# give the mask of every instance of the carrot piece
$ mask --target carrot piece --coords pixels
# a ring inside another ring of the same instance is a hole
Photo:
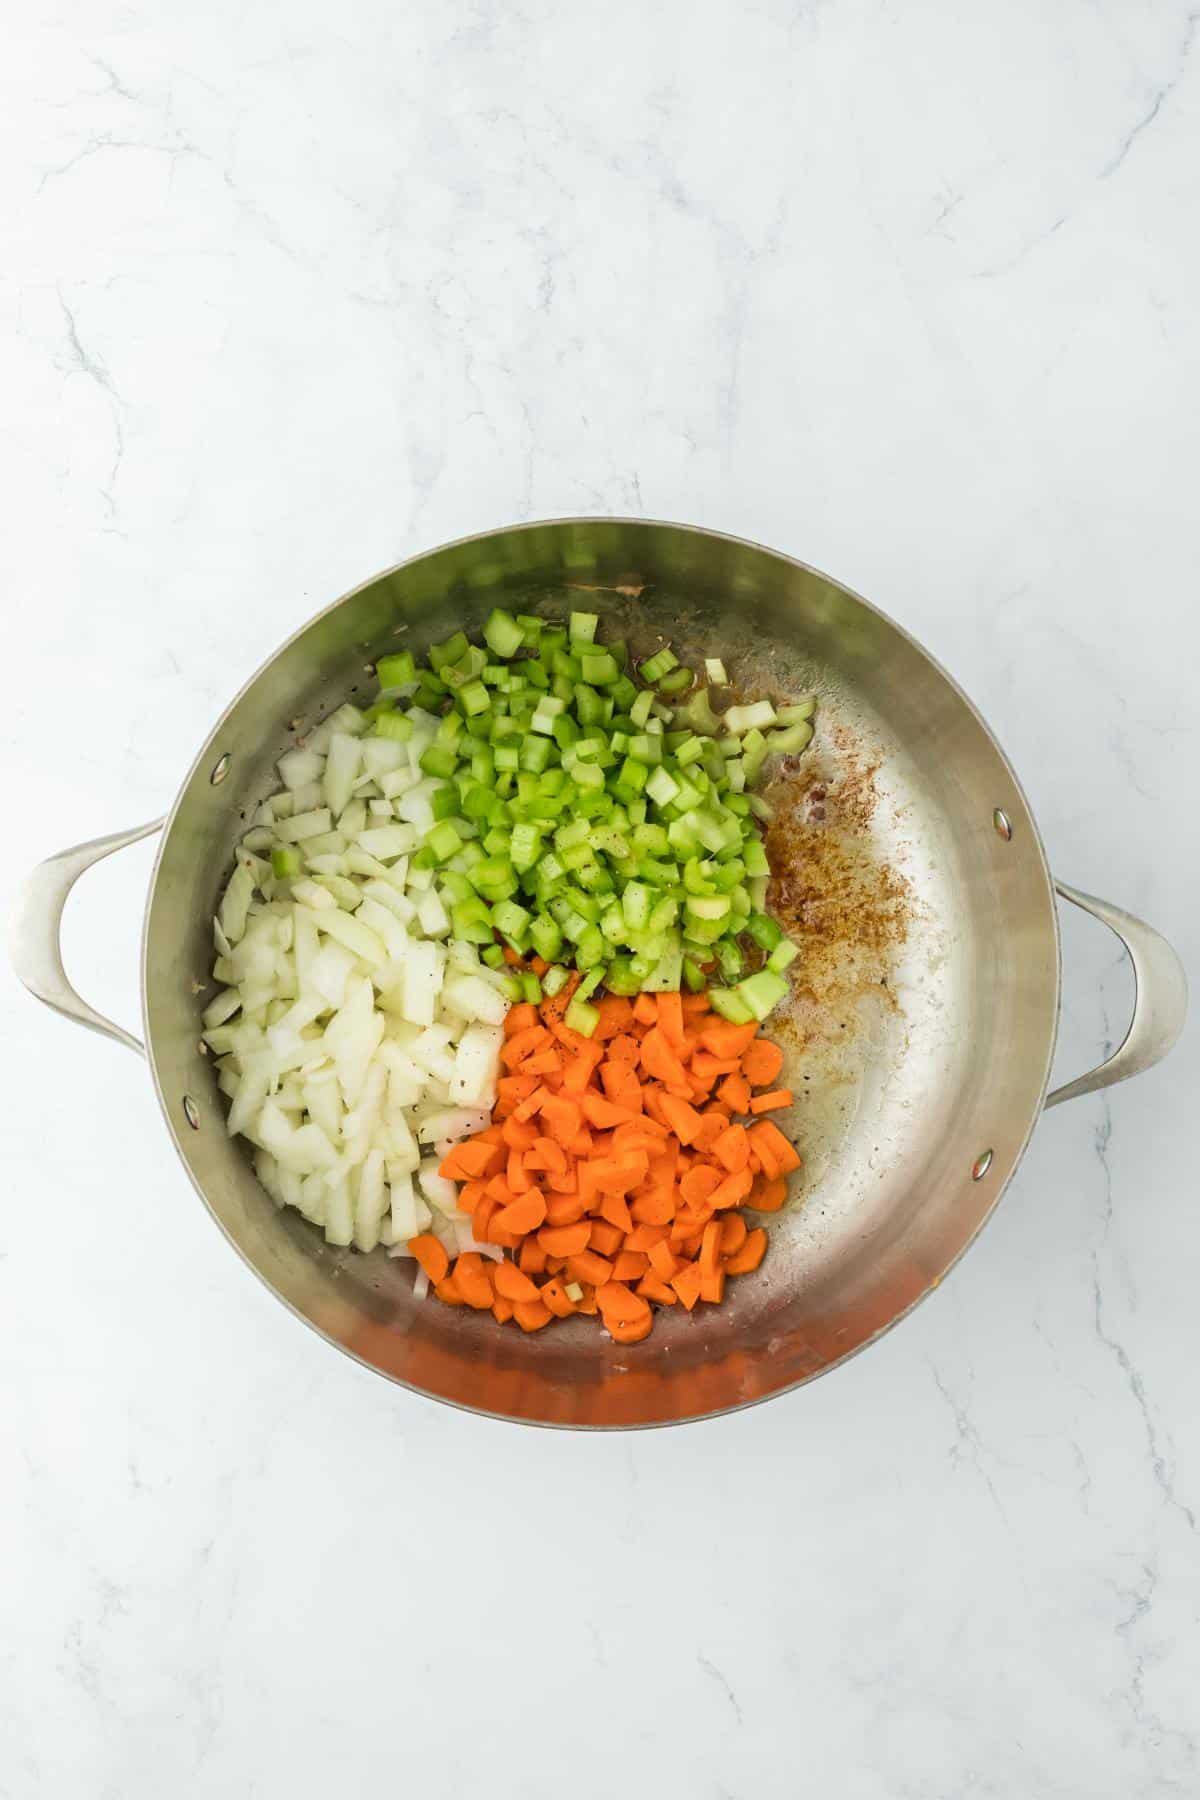
[[[742,1247],[724,1260],[724,1267],[727,1273],[733,1275],[754,1271],[762,1261],[767,1245],[767,1233],[761,1226],[749,1231]]]
[[[726,1269],[719,1265],[714,1270],[701,1274],[700,1297],[703,1301],[719,1305],[723,1298],[726,1278]]]
[[[537,1300],[538,1291],[534,1283],[513,1263],[506,1259],[495,1266],[494,1279],[496,1294],[515,1303],[530,1303]]]
[[[545,1224],[538,1233],[538,1242],[547,1255],[564,1258],[577,1254],[588,1247],[592,1225],[585,1218],[568,1225],[556,1227]]]
[[[568,1317],[575,1311],[574,1304],[566,1293],[564,1285],[559,1278],[555,1277],[545,1283],[540,1290],[540,1298],[543,1305],[556,1317]]]
[[[522,1235],[536,1230],[545,1222],[547,1209],[544,1197],[538,1189],[530,1186],[529,1190],[497,1213],[494,1222],[500,1229]]]
[[[449,1269],[449,1257],[444,1247],[432,1233],[423,1233],[408,1241],[408,1248],[432,1284],[436,1285],[445,1280]]]
[[[581,1095],[580,1102],[584,1116],[588,1123],[598,1129],[609,1129],[629,1122],[637,1115],[594,1092],[588,1091]]]
[[[454,1266],[454,1278],[457,1286],[467,1304],[475,1310],[487,1310],[492,1306],[494,1295],[485,1260],[478,1252],[464,1252],[458,1257]]]
[[[622,1282],[612,1279],[597,1286],[596,1295],[597,1303],[606,1324],[610,1326],[614,1320],[618,1323],[628,1323],[648,1315],[649,1307],[645,1299],[635,1294]]]
[[[764,1173],[785,1174],[799,1168],[801,1159],[791,1143],[769,1119],[763,1119],[748,1129],[751,1141],[758,1149],[759,1159],[764,1165]],[[775,1164],[774,1171],[767,1171],[765,1163],[768,1156]]]
[[[710,1195],[708,1203],[714,1212],[729,1207],[739,1205],[750,1194],[753,1184],[753,1177],[750,1170],[746,1168],[727,1175],[718,1188]]]
[[[709,1110],[703,1114],[700,1128],[696,1135],[692,1147],[705,1155],[709,1154],[727,1127],[727,1120],[722,1112]]]
[[[779,1046],[764,1037],[748,1044],[741,1057],[741,1072],[753,1087],[769,1087],[777,1081],[783,1066],[783,1054]]]
[[[498,1295],[492,1303],[492,1312],[497,1322],[503,1324],[513,1318],[513,1303]]]
[[[646,1317],[628,1321],[620,1321],[614,1320],[606,1321],[606,1329],[615,1341],[624,1344],[632,1344],[643,1340],[649,1336],[653,1323],[653,1314],[647,1305]]]
[[[543,1103],[551,1094],[551,1090],[542,1084],[535,1083],[528,1094],[512,1110],[511,1117],[519,1123],[526,1122],[539,1112]]]
[[[531,1302],[514,1302],[513,1313],[516,1321],[523,1331],[531,1333],[541,1329],[550,1322],[553,1315],[547,1306],[538,1298]]]
[[[687,1047],[684,1032],[684,1021],[680,994],[676,991],[657,993],[657,1025],[678,1056],[685,1056]]]
[[[671,1306],[678,1303],[678,1296],[670,1285],[658,1279],[653,1273],[648,1271],[638,1283],[635,1292],[648,1300],[663,1305]]]
[[[747,1202],[754,1210],[771,1212],[780,1210],[786,1201],[788,1191],[786,1179],[780,1178],[772,1180],[761,1179],[755,1183]]]
[[[671,1277],[670,1284],[686,1309],[691,1312],[700,1298],[701,1272],[698,1264],[689,1261]]]
[[[633,1221],[630,1215],[629,1206],[623,1195],[606,1193],[602,1196],[599,1212],[601,1220],[610,1224],[623,1235],[633,1229]]]
[[[716,1089],[717,1095],[733,1112],[746,1112],[749,1108],[751,1096],[750,1084],[743,1074],[736,1073],[728,1075],[720,1081]]]
[[[718,1266],[722,1229],[721,1221],[714,1219],[705,1226],[702,1235],[699,1262],[702,1274],[708,1274]]]
[[[433,1290],[437,1298],[446,1304],[460,1306],[466,1304],[465,1298],[452,1273],[446,1275],[443,1280],[435,1284]]]
[[[605,994],[596,1004],[599,1018],[592,1040],[607,1040],[625,1032],[633,1020],[634,1010],[629,1000],[623,997]]]
[[[540,977],[546,973],[550,965],[541,957],[534,953],[529,959],[529,966],[533,973]]]
[[[533,1185],[532,1178],[525,1169],[524,1158],[520,1150],[512,1149],[509,1154],[506,1172],[506,1180],[511,1191],[518,1197],[527,1193]]]
[[[751,1099],[749,1110],[753,1114],[758,1115],[785,1108],[793,1104],[795,1098],[791,1089],[781,1088]]]
[[[702,991],[698,993],[681,993],[681,1004],[685,1017],[708,1012],[711,1006],[707,991]]]
[[[521,1272],[531,1277],[545,1272],[547,1267],[547,1254],[536,1237],[528,1236],[521,1242],[517,1257],[517,1265]]]
[[[579,1130],[582,1116],[579,1106],[571,1100],[555,1094],[542,1104],[541,1115],[550,1136],[561,1144],[568,1144]]]
[[[621,1247],[623,1234],[617,1226],[602,1219],[589,1222],[589,1233],[588,1246],[593,1250],[599,1252],[601,1256],[610,1257]]]
[[[562,1147],[553,1140],[545,1137],[538,1137],[531,1148],[524,1153],[525,1170],[548,1171],[558,1174],[565,1174],[568,1167],[567,1157]]]
[[[633,1017],[637,1022],[647,1025],[653,1025],[657,1017],[657,1008],[653,995],[645,993],[639,993],[633,1004]]]
[[[551,1075],[561,1077],[562,1069],[562,1058],[560,1052],[552,1047],[537,1052],[526,1059],[522,1066],[523,1073],[540,1076]]]
[[[708,1199],[720,1184],[722,1178],[719,1170],[706,1163],[699,1163],[687,1172],[680,1181],[680,1189],[681,1197],[688,1206],[696,1206]]]
[[[651,1193],[634,1195],[630,1203],[630,1213],[635,1223],[643,1225],[668,1225],[674,1214],[674,1202],[670,1190],[657,1189]]]
[[[669,1087],[690,1091],[688,1073],[666,1036],[657,1026],[647,1032],[642,1042],[641,1065],[648,1075],[663,1082]]]
[[[565,1062],[562,1072],[562,1087],[565,1092],[578,1096],[586,1089],[593,1073],[603,1057],[602,1047],[593,1041],[584,1040],[582,1046]]]
[[[668,1283],[678,1267],[678,1261],[665,1241],[660,1240],[649,1247],[648,1254],[649,1265],[655,1276],[663,1283]]]
[[[625,1033],[608,1042],[607,1051],[608,1059],[613,1062],[623,1062],[634,1064],[638,1061],[640,1054],[640,1046],[636,1037]]]
[[[614,1105],[636,1113],[643,1109],[643,1093],[633,1062],[615,1061],[610,1058],[601,1065],[599,1071],[600,1081],[607,1099]]]
[[[584,1218],[585,1204],[581,1196],[576,1191],[568,1193],[552,1193],[547,1196],[547,1207],[546,1224],[552,1227],[567,1226]]]
[[[460,1210],[473,1213],[480,1200],[484,1197],[486,1190],[485,1183],[478,1181],[468,1181],[460,1188],[458,1202]]]
[[[625,1249],[638,1250],[648,1253],[655,1244],[666,1243],[669,1234],[667,1226],[643,1223],[635,1225],[634,1230],[626,1235]]]
[[[662,1110],[671,1128],[682,1144],[689,1145],[693,1142],[701,1127],[701,1116],[690,1102],[668,1093],[661,1097]]]
[[[577,1312],[588,1316],[594,1316],[598,1313],[598,1309],[595,1298],[595,1289],[590,1285],[581,1283],[582,1289],[582,1298],[575,1304]]]
[[[613,1263],[589,1248],[568,1258],[567,1263],[568,1272],[572,1280],[598,1287],[611,1279]]]
[[[503,1161],[502,1146],[492,1143],[481,1143],[477,1137],[457,1144],[442,1164],[454,1160],[462,1171],[461,1179],[477,1179],[493,1174]]]
[[[531,1003],[518,1003],[511,1007],[505,1017],[503,1028],[506,1037],[512,1037],[537,1025],[538,1021],[537,1009]]]
[[[491,1219],[498,1208],[498,1202],[485,1191],[484,1195],[477,1203],[472,1212],[472,1232],[477,1242],[489,1242],[487,1234]]]
[[[729,1173],[733,1173],[745,1167],[749,1157],[749,1141],[745,1127],[738,1124],[728,1126],[713,1146],[713,1155]]]
[[[621,1250],[614,1260],[613,1277],[614,1282],[627,1283],[639,1280],[648,1271],[648,1257],[643,1253],[626,1250]]]
[[[511,1071],[516,1069],[523,1060],[550,1042],[550,1034],[546,1028],[540,1025],[536,1025],[516,1033],[507,1039],[501,1052],[501,1060],[505,1068]]]
[[[720,1253],[723,1258],[735,1254],[743,1245],[748,1235],[746,1222],[739,1212],[727,1212],[721,1222]]]
[[[759,1029],[757,1024],[736,1025],[724,1020],[713,1020],[707,1022],[701,1036],[702,1045],[715,1057],[740,1059],[755,1037]]]

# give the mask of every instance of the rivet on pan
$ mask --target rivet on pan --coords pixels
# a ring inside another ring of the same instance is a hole
[[[210,773],[210,783],[215,786],[220,784],[228,774],[231,763],[230,753],[223,753]]]
[[[190,1095],[185,1094],[182,1099],[182,1108],[185,1118],[192,1129],[198,1131],[200,1127],[200,1120],[198,1108]]]
[[[1001,808],[996,808],[993,813],[993,825],[998,835],[1005,841],[1011,841],[1013,830],[1011,822],[1006,813]]]
[[[979,1181],[986,1174],[991,1165],[994,1153],[992,1149],[988,1148],[978,1156],[972,1167],[972,1180]]]

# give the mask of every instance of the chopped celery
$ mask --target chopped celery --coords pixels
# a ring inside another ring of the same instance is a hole
[[[683,692],[690,688],[694,679],[693,672],[685,667],[678,667],[659,679],[656,685],[663,695],[675,695]]]
[[[271,852],[271,864],[272,872],[276,879],[288,879],[299,875],[303,867],[303,860],[299,847],[292,845],[274,847]]]
[[[569,1030],[573,1030],[586,1037],[592,1037],[600,1021],[600,1014],[597,1008],[586,1001],[573,997],[566,1009],[564,1021]]]
[[[730,1022],[738,1024],[746,1024],[752,1022],[756,1016],[738,990],[718,987],[708,989],[708,998],[713,1011]]]
[[[651,685],[658,683],[662,678],[678,666],[678,660],[669,647],[665,647],[642,663],[638,672],[644,683]]]
[[[569,978],[569,970],[561,964],[553,964],[546,971],[542,979],[543,990],[546,996],[551,998],[558,994],[566,984]]]
[[[569,635],[572,643],[593,643],[598,623],[598,615],[592,613],[572,612],[569,619]]]
[[[458,631],[442,643],[431,646],[429,652],[429,661],[433,670],[440,674],[442,670],[457,663],[468,650],[468,641],[463,631]]]
[[[707,681],[716,685],[728,685],[728,678],[723,661],[718,658],[705,659],[705,672]]]
[[[755,943],[768,952],[773,951],[783,939],[783,932],[777,923],[767,915],[760,913],[753,913],[746,923],[745,930]]]
[[[406,741],[413,736],[413,724],[406,714],[394,711],[385,711],[374,720],[372,727],[373,735],[390,739],[394,741]]]
[[[762,1021],[790,991],[789,984],[782,974],[766,968],[738,983],[735,991],[755,1019]]]
[[[508,659],[514,657],[525,641],[524,627],[505,610],[497,608],[492,611],[484,627],[483,636],[489,648],[496,656]]]
[[[772,949],[767,961],[767,968],[777,974],[782,974],[799,955],[799,946],[791,939],[784,938]]]
[[[411,652],[401,652],[380,657],[376,664],[376,673],[381,692],[386,693],[414,684],[417,678],[414,659]]]

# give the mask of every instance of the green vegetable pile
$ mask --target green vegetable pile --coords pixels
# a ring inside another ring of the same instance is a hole
[[[771,753],[801,751],[812,738],[813,699],[777,709],[767,699],[714,712],[708,688],[665,647],[634,668],[624,642],[596,643],[597,615],[573,611],[566,627],[495,609],[477,647],[461,631],[429,651],[429,667],[418,668],[411,653],[382,656],[376,664],[381,696],[366,716],[371,732],[398,740],[432,737],[418,755],[434,820],[410,866],[433,870],[456,937],[480,945],[484,961],[499,966],[505,945],[551,965],[542,975],[520,974],[522,997],[535,1000],[562,989],[572,964],[584,975],[567,1014],[570,1025],[590,1035],[597,1018],[588,996],[601,984],[615,994],[708,987],[713,1009],[737,1023],[763,1019],[789,990],[784,972],[798,951],[764,910],[769,865],[758,827],[771,809],[752,790]],[[712,658],[704,672],[715,688],[727,685],[724,665]],[[762,966],[747,974],[748,941]]]

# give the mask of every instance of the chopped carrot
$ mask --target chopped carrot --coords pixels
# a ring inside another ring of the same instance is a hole
[[[516,1303],[521,1302],[530,1303],[537,1300],[538,1291],[532,1280],[512,1263],[503,1261],[496,1265],[494,1276],[495,1287],[497,1294]]]
[[[640,1343],[652,1330],[652,1306],[718,1304],[728,1277],[757,1269],[767,1246],[763,1227],[749,1228],[741,1210],[776,1211],[787,1199],[787,1174],[801,1163],[793,1146],[767,1116],[793,1103],[790,1090],[776,1087],[784,1055],[752,1025],[736,1026],[712,1013],[707,994],[598,995],[598,1022],[590,1039],[566,1026],[564,1014],[581,977],[575,972],[556,996],[511,1007],[505,1022],[493,1123],[447,1150],[440,1171],[461,1184],[459,1203],[477,1240],[508,1252],[500,1263],[466,1251],[453,1262],[433,1233],[421,1233],[409,1245],[440,1298],[537,1332],[554,1318],[599,1314],[614,1341]],[[512,967],[547,967],[506,949],[505,960]]]
[[[493,1303],[494,1295],[485,1260],[478,1252],[464,1252],[458,1257],[454,1266],[454,1278],[457,1286],[467,1304],[477,1310],[489,1310]]]
[[[548,1255],[567,1257],[577,1254],[588,1247],[589,1235],[593,1228],[587,1220],[582,1219],[571,1224],[557,1227],[546,1225],[538,1232],[538,1241]]]
[[[623,1233],[617,1226],[602,1219],[597,1219],[590,1223],[589,1247],[605,1257],[611,1257],[621,1246]]]
[[[449,1255],[439,1241],[432,1233],[423,1233],[408,1241],[408,1248],[423,1270],[431,1283],[435,1285],[444,1281],[449,1269]]]
[[[692,1262],[687,1262],[671,1277],[670,1284],[687,1310],[692,1312],[700,1297],[701,1273],[698,1265]]]
[[[729,1274],[741,1274],[753,1271],[762,1261],[767,1245],[767,1234],[763,1228],[759,1227],[748,1232],[744,1245],[724,1261],[725,1272]]]
[[[689,1102],[671,1094],[663,1094],[661,1101],[662,1111],[670,1126],[681,1143],[690,1146],[701,1129],[702,1117]]]
[[[725,1076],[718,1084],[716,1089],[717,1097],[734,1112],[746,1112],[749,1108],[751,1096],[750,1084],[743,1074],[732,1073]]]
[[[572,1279],[584,1283],[598,1287],[611,1280],[613,1264],[607,1259],[590,1248],[567,1258],[567,1267]]]
[[[715,1057],[740,1059],[755,1038],[758,1027],[754,1024],[736,1025],[724,1020],[712,1020],[707,1022],[701,1036],[702,1045]]]
[[[745,1167],[749,1158],[749,1141],[746,1130],[742,1125],[734,1124],[725,1129],[713,1146],[713,1155],[722,1165],[726,1171],[732,1174]]]
[[[741,1054],[741,1070],[747,1081],[754,1087],[769,1087],[777,1081],[783,1066],[783,1054],[777,1045],[765,1038],[758,1039],[752,1038]]]
[[[527,1235],[520,1244],[516,1260],[520,1270],[531,1277],[545,1273],[548,1265],[547,1253],[537,1237]]]

